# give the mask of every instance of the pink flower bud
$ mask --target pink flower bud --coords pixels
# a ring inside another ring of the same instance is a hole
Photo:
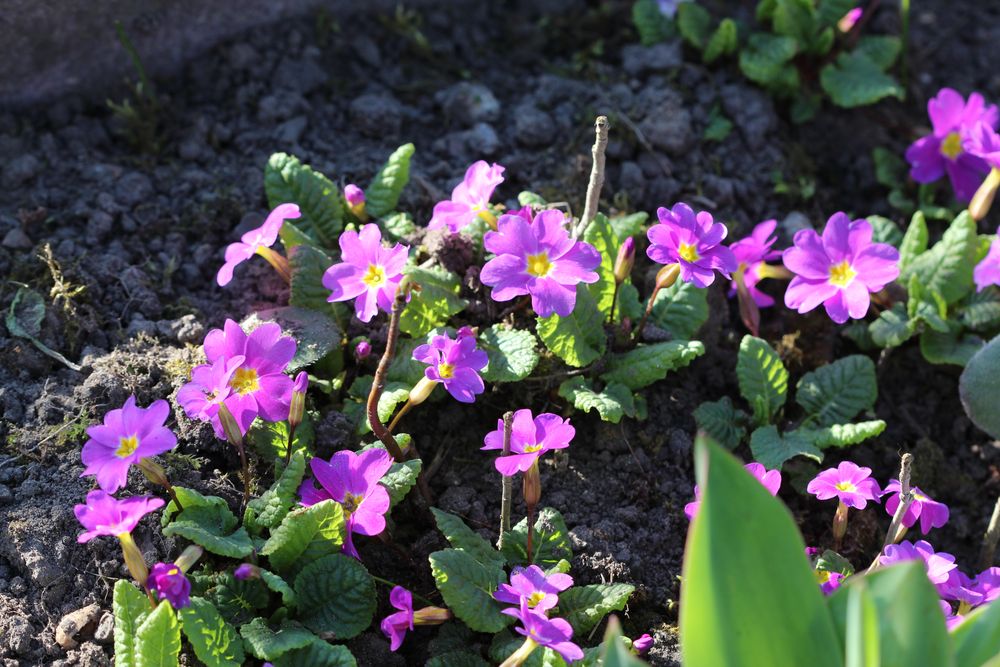
[[[347,184],[344,189],[344,197],[347,202],[352,208],[366,202],[364,191],[358,186],[354,184]]]
[[[652,636],[647,633],[642,635],[633,641],[632,646],[635,651],[638,655],[645,655],[653,645],[654,641]]]
[[[628,237],[620,247],[617,256],[614,266],[614,276],[617,284],[621,284],[628,278],[634,265],[635,257],[635,242],[633,237]]]
[[[371,353],[371,345],[367,340],[362,340],[355,347],[354,353],[356,360],[360,361],[368,357]]]

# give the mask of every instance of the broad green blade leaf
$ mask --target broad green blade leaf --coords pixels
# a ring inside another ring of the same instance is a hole
[[[283,604],[289,608],[295,607],[297,603],[297,597],[294,591],[288,583],[280,576],[262,568],[260,570],[260,577],[269,590],[281,595]]]
[[[819,462],[823,461],[823,455],[809,437],[797,430],[780,435],[775,426],[769,425],[755,429],[751,435],[750,446],[754,459],[769,469],[780,468],[785,461],[796,456],[805,456]]]
[[[929,234],[924,214],[918,210],[913,216],[899,247],[900,253],[899,267],[902,275],[909,275],[908,269],[916,258],[925,252],[928,248]]]
[[[729,55],[736,52],[738,45],[738,30],[736,22],[729,18],[725,18],[720,23],[708,41],[702,56],[703,63],[709,64],[713,62],[723,55]]]
[[[390,497],[390,508],[394,506],[403,500],[416,483],[422,468],[422,459],[412,459],[394,463],[380,482],[387,490]],[[407,434],[398,434],[394,436],[399,443],[400,437]],[[404,449],[403,445],[399,445]]]
[[[810,0],[776,0],[771,19],[773,28],[775,33],[794,38],[800,47],[804,49],[810,46],[818,27],[814,3]]]
[[[268,528],[272,528],[280,523],[285,516],[298,500],[298,489],[302,481],[305,470],[305,457],[302,451],[295,451],[292,455],[289,464],[270,488],[263,494],[249,503],[248,507],[253,510],[255,524]]]
[[[968,614],[959,626],[950,632],[950,639],[956,667],[978,667],[982,666],[997,667],[1000,653],[1000,604],[993,602],[977,609]]]
[[[893,246],[898,247],[903,237],[903,232],[893,220],[879,215],[870,215],[866,219],[872,227],[873,232],[872,241],[878,243],[885,243]]]
[[[601,376],[604,381],[610,383],[619,383],[632,390],[638,390],[666,377],[669,372],[687,366],[690,362],[704,353],[704,345],[699,341],[672,341],[641,346],[624,353],[616,354],[608,360],[607,369]]]
[[[677,340],[691,340],[708,318],[707,291],[685,281],[678,280],[671,287],[663,289],[658,293],[650,317],[652,322],[669,333]]]
[[[495,324],[479,334],[479,348],[487,353],[490,360],[481,373],[484,380],[492,383],[520,381],[531,374],[538,362],[537,339],[530,331],[515,329],[502,324]]]
[[[449,271],[438,267],[424,268],[409,266],[404,272],[420,287],[420,291],[415,293],[400,316],[400,330],[414,337],[420,337],[437,327],[443,326],[451,316],[460,312],[467,306],[467,301],[459,297],[460,279]]]
[[[148,598],[137,587],[127,580],[120,579],[115,582],[113,598],[113,610],[115,619],[114,630],[114,643],[116,667],[136,667],[138,661],[137,630],[151,610]]]
[[[397,242],[414,233],[418,229],[409,213],[403,212],[394,212],[382,218],[380,222],[384,230],[383,238],[392,241]]]
[[[180,627],[173,608],[169,602],[160,602],[143,620],[137,629],[135,638],[137,659],[136,663],[137,667],[173,667],[179,664],[178,658],[181,646]]]
[[[882,348],[895,347],[900,345],[916,334],[916,323],[910,320],[906,311],[906,307],[900,303],[895,303],[892,308],[882,311],[879,316],[869,327],[869,332],[874,343]]]
[[[401,193],[409,181],[410,163],[415,149],[413,143],[407,143],[396,149],[365,191],[365,209],[373,217],[380,218],[396,210]]]
[[[994,328],[1000,325],[1000,291],[993,285],[980,292],[972,292],[969,296],[961,310],[960,320],[963,325],[976,331],[982,331]]]
[[[632,19],[639,35],[640,43],[645,46],[650,46],[666,40],[673,32],[669,19],[660,11],[657,0],[637,0],[632,7]],[[532,202],[523,200],[522,195],[532,193],[520,193],[519,202],[522,206]],[[545,205],[544,199],[540,204]]]
[[[886,423],[881,420],[874,420],[856,423],[840,424],[817,429],[809,428],[800,428],[785,435],[790,436],[800,435],[810,441],[816,448],[823,449],[830,447],[843,447],[857,444],[870,438],[876,437],[882,433],[886,427]]]
[[[850,588],[847,595],[845,641],[846,667],[880,667],[880,642],[877,611],[874,601],[864,585],[858,585]]]
[[[300,208],[302,216],[293,223],[328,248],[335,248],[343,223],[344,213],[341,201],[342,197],[335,184],[324,175],[299,161],[296,157],[283,153],[274,153],[269,159],[265,169],[264,182],[269,205],[273,208],[283,203],[296,203]]]
[[[294,621],[285,621],[276,629],[271,628],[263,618],[258,617],[240,628],[240,633],[243,638],[246,651],[252,655],[262,660],[274,660],[290,651],[304,647],[316,641],[320,641],[318,637],[299,623]]]
[[[497,632],[513,621],[512,617],[501,614],[502,606],[492,597],[499,583],[506,578],[499,564],[485,565],[468,552],[460,549],[444,549],[430,554],[429,558],[433,576],[448,608],[464,623],[476,632]]]
[[[208,667],[240,667],[244,661],[243,642],[235,628],[225,621],[214,606],[208,601],[199,597],[190,597],[191,605],[178,611],[182,629],[199,660]]]
[[[467,526],[464,521],[455,515],[436,508],[431,508],[438,528],[453,547],[467,552],[476,560],[485,566],[491,568],[505,566],[506,560],[503,555],[493,548],[489,542]]]
[[[735,449],[746,435],[746,424],[748,417],[743,411],[735,408],[729,397],[725,397],[718,401],[702,402],[693,414],[699,429],[705,432],[724,447],[730,450]]]
[[[311,506],[294,510],[285,517],[279,526],[272,531],[270,537],[261,549],[260,554],[268,557],[273,568],[279,572],[286,572],[294,568],[299,568],[322,556],[339,552],[344,539],[345,522],[341,505],[331,500],[326,500]]]
[[[817,22],[819,26],[824,27],[835,26],[841,18],[857,5],[856,0],[821,0],[817,12]]]
[[[631,641],[626,647],[626,639],[622,634],[620,623],[617,617],[613,616],[608,623],[602,643],[599,648],[600,654],[600,663],[601,667],[641,667],[646,664],[635,655],[630,649]],[[588,663],[585,657],[585,665]]]
[[[631,390],[623,384],[614,382],[607,384],[601,392],[594,390],[590,382],[582,377],[578,376],[565,381],[561,384],[558,391],[559,395],[573,403],[574,407],[585,412],[596,409],[604,422],[619,423],[623,416],[636,417],[636,409],[634,397]]]
[[[872,408],[877,398],[877,384],[874,363],[867,357],[860,355],[850,355],[802,376],[796,388],[796,402],[804,408],[811,421],[823,427],[848,422],[861,412]]]
[[[629,584],[593,584],[582,586],[574,586],[559,594],[558,613],[554,615],[565,619],[571,624],[577,637],[584,635],[603,620],[610,611],[622,611],[636,587]]]
[[[952,222],[939,241],[929,250],[912,259],[901,272],[900,281],[909,281],[911,275],[916,275],[921,286],[930,292],[938,291],[948,304],[956,303],[973,289],[972,271],[975,265],[977,246],[976,224],[967,211],[963,211]],[[916,218],[911,225],[918,224]]]
[[[231,572],[220,572],[211,577],[211,583],[204,593],[203,597],[214,605],[221,615],[233,626],[239,626],[247,622],[257,615],[258,611],[267,607],[270,602],[270,596],[267,588],[262,581],[253,579],[241,581],[235,579]]]
[[[731,456],[714,443],[700,438],[694,447],[697,479],[702,495],[699,510],[689,529],[683,568],[683,586],[680,613],[681,654],[685,665],[697,666],[758,667],[765,665],[842,667],[843,652],[805,551],[805,545],[788,510]],[[725,545],[742,545],[737,559]]]
[[[346,646],[333,644],[317,639],[303,648],[291,650],[274,660],[275,667],[357,667],[357,662],[350,650]]]
[[[949,667],[954,665],[943,615],[939,608],[937,592],[927,577],[923,563],[904,562],[861,576],[852,577],[829,598],[829,609],[839,634],[847,636],[849,598],[854,587],[863,587],[875,609],[878,626],[878,647],[881,665],[907,667]]]
[[[776,351],[763,339],[747,335],[741,340],[736,371],[741,394],[753,408],[754,419],[758,425],[767,424],[775,417],[784,405],[787,393],[788,373]]]
[[[596,271],[599,277],[597,281],[588,285],[589,290],[593,296],[600,311],[607,319],[614,299],[615,289],[614,265],[619,248],[624,240],[618,238],[607,216],[602,213],[598,212],[584,234],[583,240],[592,245],[601,257],[601,262]]]
[[[172,501],[165,510],[162,519],[164,536],[180,536],[200,545],[212,553],[233,558],[242,558],[252,553],[253,545],[245,527],[237,527],[238,519],[229,508],[224,499],[217,497],[207,497],[187,489],[175,486],[175,490],[185,510],[173,517],[176,508]]]
[[[574,311],[564,318],[554,314],[544,318],[537,318],[537,334],[546,347],[570,366],[579,367],[587,366],[602,356],[606,348],[606,338],[604,332],[602,315],[593,297],[585,284],[581,283],[577,287],[577,296]]]
[[[523,519],[504,535],[503,547],[502,551],[509,564],[526,566],[533,563],[545,568],[556,566],[560,561],[572,559],[572,550],[566,525],[562,515],[555,509],[547,507],[540,511],[536,520],[533,538],[533,558],[529,560],[527,556],[527,518]]]
[[[540,194],[529,191],[523,191],[518,194],[518,202],[520,206],[534,206],[540,208],[545,208],[548,203]]]
[[[311,245],[302,244],[294,247],[288,251],[289,262],[291,273],[291,283],[289,299],[289,305],[314,310],[331,317],[342,326],[347,323],[350,314],[349,304],[328,302],[331,291],[323,285],[322,279],[325,272],[334,262],[327,253]]]
[[[996,398],[1000,393],[1000,335],[992,340],[970,359],[960,377],[959,386],[960,398],[966,413],[976,426],[995,438],[1000,438],[1000,412],[996,406]]]
[[[675,20],[678,30],[688,43],[700,50],[704,48],[711,30],[711,16],[705,8],[694,2],[683,2],[677,5]]]
[[[932,364],[948,364],[960,366],[965,366],[977,352],[983,348],[984,342],[982,338],[972,334],[960,333],[960,326],[954,322],[948,322],[949,331],[942,332],[926,329],[920,334],[920,347],[923,357]]]
[[[315,363],[340,345],[341,332],[335,321],[329,316],[314,310],[293,306],[256,311],[240,323],[242,327],[248,334],[263,323],[271,321],[279,324],[284,334],[289,335],[296,340],[296,353],[285,369],[287,373],[293,373]]]
[[[367,570],[357,559],[341,554],[331,554],[323,557],[305,566],[296,578],[294,586],[298,602],[298,615],[304,625],[319,634],[331,633],[338,639],[343,640],[355,637],[367,628],[371,622],[376,609],[375,584]]]
[[[857,51],[850,53],[841,53],[835,63],[831,63],[823,67],[820,73],[820,83],[833,102],[839,106],[848,108],[872,104],[886,97],[904,98],[905,92],[896,80],[863,52]]]

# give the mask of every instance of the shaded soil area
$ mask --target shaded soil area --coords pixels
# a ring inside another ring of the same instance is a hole
[[[677,41],[648,48],[636,46],[626,3],[553,0],[517,6],[457,4],[432,12],[376,16],[314,15],[251,31],[192,62],[181,77],[156,82],[159,152],[143,154],[123,136],[124,122],[102,105],[74,98],[32,113],[0,115],[0,306],[6,311],[20,283],[45,294],[48,306],[40,339],[82,366],[75,372],[0,328],[0,657],[8,664],[104,665],[112,659],[107,615],[114,579],[127,575],[111,539],[77,545],[73,504],[81,502],[92,481],[79,479],[84,429],[134,392],[141,404],[172,395],[188,375],[206,330],[287,299],[287,290],[263,262],[244,264],[226,290],[213,282],[225,245],[264,219],[263,166],[273,151],[293,153],[340,183],[366,183],[394,148],[411,140],[417,146],[411,179],[400,206],[422,223],[475,159],[496,160],[508,169],[497,196],[512,206],[519,190],[531,189],[580,211],[589,170],[593,117],[604,112],[613,121],[604,209],[649,210],[681,200],[712,211],[738,238],[760,219],[779,218],[783,247],[802,221],[820,226],[833,211],[892,214],[873,172],[870,149],[881,145],[899,154],[927,123],[923,104],[942,84],[1000,99],[1000,82],[988,61],[1000,32],[999,9],[972,2],[926,2],[914,13],[909,100],[853,111],[827,109],[804,127],[789,124],[783,107],[743,80],[732,62],[709,70]],[[682,508],[691,498],[692,411],[703,401],[738,395],[733,369],[743,328],[721,285],[710,290],[711,317],[700,333],[707,355],[647,390],[648,420],[611,425],[576,414],[577,438],[570,450],[542,467],[543,502],[565,516],[575,550],[572,574],[579,583],[628,581],[639,587],[623,619],[628,635],[655,630],[654,664],[677,664],[675,626],[686,519]],[[881,481],[895,475],[899,452],[915,452],[917,484],[952,507],[952,519],[931,541],[971,566],[1000,483],[1000,448],[966,419],[958,401],[956,369],[929,366],[911,345],[879,359],[880,397],[875,412],[890,425],[879,439],[838,454],[872,467]],[[551,381],[492,388],[472,407],[446,401],[406,418],[425,458],[442,461],[431,485],[440,505],[492,536],[501,494],[490,457],[478,451],[482,438],[508,408],[569,412]],[[238,460],[209,431],[174,411],[179,448],[165,459],[174,482],[239,500]],[[361,544],[364,561],[380,576],[409,582],[423,595],[434,594],[425,556],[445,543],[420,512],[406,503],[395,512],[395,542],[409,552],[409,563],[378,541]],[[764,313],[762,335],[773,341],[800,330],[798,340],[783,347],[793,378],[854,349],[819,312],[804,318],[782,310]],[[797,462],[787,465],[783,493],[811,545],[827,543],[832,509],[797,494],[817,467]],[[378,632],[367,633],[350,644],[362,665],[421,664],[432,632],[424,629],[394,657]],[[858,521],[845,551],[861,567],[873,557],[887,520],[876,510]],[[330,404],[318,402],[317,443],[323,453],[357,442],[345,420]],[[57,646],[53,631],[65,614],[95,602],[103,611],[75,649]],[[146,521],[136,537],[150,562],[178,555],[181,548]],[[799,183],[802,177],[816,184],[815,196],[776,194],[775,181]],[[702,138],[711,118],[722,113],[734,128],[721,142]],[[883,7],[871,25],[876,31],[896,32],[899,18]],[[136,472],[127,493],[151,492]]]

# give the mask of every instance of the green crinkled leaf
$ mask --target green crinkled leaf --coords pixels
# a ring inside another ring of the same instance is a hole
[[[479,655],[467,650],[453,650],[433,657],[425,663],[425,667],[489,667],[489,664]]]
[[[384,231],[384,238],[393,241],[399,241],[417,231],[417,227],[409,213],[403,212],[394,212],[379,220]]]
[[[683,2],[677,5],[675,20],[679,32],[688,43],[700,50],[704,48],[709,36],[711,28],[711,16],[705,8],[694,2]]]
[[[299,568],[320,557],[339,552],[344,539],[345,522],[341,505],[331,500],[326,500],[311,506],[294,510],[287,515],[278,527],[273,530],[270,537],[261,549],[260,554],[268,557],[272,566],[279,572],[288,571],[294,567]]]
[[[916,324],[922,322],[935,331],[946,332],[950,329],[946,321],[948,307],[942,295],[937,290],[929,290],[920,285],[917,275],[911,275],[908,286],[909,297],[907,303],[907,313],[912,323]]]
[[[810,420],[822,426],[828,426],[849,422],[860,412],[871,409],[877,397],[877,385],[874,363],[867,357],[860,355],[852,355],[837,360],[803,376],[796,387],[796,402],[804,408]]]
[[[231,572],[221,572],[211,577],[209,586],[202,596],[212,603],[222,616],[230,623],[235,626],[241,625],[256,616],[258,611],[267,607],[271,598],[266,587],[260,580],[252,579],[241,581],[235,579]]]
[[[186,489],[186,494],[182,495],[179,487],[174,487],[185,510],[165,523],[176,508],[172,503],[164,513],[163,535],[183,537],[203,547],[212,553],[233,558],[242,558],[253,552],[253,545],[246,528],[241,526],[237,528],[238,520],[221,497],[206,497]]]
[[[586,284],[581,283],[577,287],[577,294],[575,307],[572,313],[565,317],[554,314],[544,318],[537,318],[537,334],[546,347],[570,366],[579,367],[587,366],[602,356],[606,348],[606,339],[603,328],[603,316]]]
[[[264,569],[260,569],[260,577],[269,590],[281,595],[283,604],[287,607],[295,607],[297,603],[297,597],[294,591],[291,587],[283,578],[276,574]]]
[[[670,287],[661,289],[657,295],[650,318],[657,326],[669,332],[673,338],[680,340],[688,340],[694,337],[696,333],[707,320],[709,312],[707,300],[707,291],[685,281],[678,280]]]
[[[151,610],[148,598],[137,587],[127,580],[120,579],[114,584],[113,605],[113,611],[115,619],[114,630],[114,648],[117,667],[136,667],[138,661],[137,630]]]
[[[294,586],[298,602],[298,617],[305,626],[320,634],[330,633],[338,640],[350,639],[365,630],[371,622],[376,609],[375,584],[365,567],[356,559],[339,553],[325,556],[305,566],[296,578]]]
[[[960,321],[964,326],[977,331],[981,331],[993,328],[1000,324],[1000,293],[995,286],[990,286],[980,292],[972,292],[961,310]]]
[[[546,507],[540,511],[536,520],[533,538],[533,558],[529,560],[527,556],[527,518],[523,519],[504,535],[502,552],[509,564],[525,566],[533,563],[544,569],[558,565],[559,561],[572,559],[572,550],[567,527],[561,514],[553,508]]]
[[[897,248],[903,237],[903,232],[896,223],[892,220],[883,216],[875,215],[870,215],[865,219],[871,224],[873,232],[872,241],[876,243],[886,243]]]
[[[901,51],[901,41],[899,37],[891,35],[865,35],[860,38],[854,51],[863,54],[880,68],[886,70],[894,64]]]
[[[398,147],[390,156],[385,164],[375,176],[372,182],[365,191],[365,210],[373,217],[380,218],[396,210],[401,193],[409,181],[410,164],[415,148],[411,142]]]
[[[715,104],[711,109],[708,116],[707,124],[702,136],[705,141],[715,141],[720,142],[725,140],[729,135],[733,128],[733,123],[722,111],[719,105]],[[683,284],[687,284],[683,281],[676,281],[675,286],[679,282]]]
[[[137,667],[174,667],[179,664],[179,655],[181,646],[180,627],[174,610],[170,603],[161,603],[146,615],[137,629],[135,639]]]
[[[258,498],[251,501],[248,506],[254,513],[254,520],[257,525],[269,528],[278,525],[298,499],[297,491],[302,481],[305,470],[305,457],[302,451],[294,451],[288,465],[267,491]]]
[[[614,355],[609,360],[607,370],[600,376],[604,381],[610,383],[619,383],[632,390],[640,389],[666,377],[669,372],[687,366],[691,361],[704,353],[704,345],[699,341],[672,341],[640,346],[627,352]]]
[[[872,149],[872,158],[874,163],[876,179],[880,184],[890,188],[897,188],[906,182],[908,168],[907,164],[903,158],[895,152],[883,147],[879,146]]]
[[[756,429],[752,434],[750,444],[754,460],[760,463],[769,469],[780,468],[785,461],[799,455],[805,456],[819,462],[823,460],[823,455],[810,439],[801,433],[796,431],[784,434],[779,434],[776,426],[770,425]]]
[[[558,391],[560,396],[572,402],[577,409],[587,412],[596,409],[604,422],[619,423],[623,416],[636,417],[635,401],[631,390],[625,385],[615,382],[608,383],[600,393],[594,390],[590,382],[582,377],[578,376],[565,381],[561,384]]]
[[[960,332],[960,326],[953,322],[948,322],[949,331],[942,332],[926,329],[920,334],[920,347],[923,357],[932,364],[945,364],[961,366],[965,366],[969,361],[985,344],[984,340],[979,336]]]
[[[521,191],[518,195],[517,199],[520,206],[533,206],[539,208],[545,208],[548,203],[540,194],[530,191]]]
[[[775,33],[794,38],[801,48],[807,48],[812,43],[817,31],[816,11],[812,0],[776,0],[771,17],[772,26]]]
[[[514,619],[501,613],[502,606],[493,598],[493,593],[497,590],[499,582],[506,578],[498,562],[491,565],[481,563],[470,553],[461,549],[446,549],[430,554],[429,559],[436,584],[448,607],[459,619],[476,632],[496,632],[507,626]]]
[[[282,225],[279,231],[279,236],[286,251],[290,255],[292,249],[302,245],[313,247],[317,246],[317,240],[295,225],[295,221],[285,220]]]
[[[480,563],[489,568],[503,567],[506,562],[504,556],[500,553],[485,539],[468,527],[462,519],[455,515],[436,508],[431,508],[437,526],[453,548],[462,550],[467,552]]]
[[[851,53],[841,53],[835,62],[824,66],[820,73],[820,83],[833,102],[839,106],[848,108],[872,104],[886,97],[895,97],[902,100],[905,95],[904,90],[892,76],[885,73],[881,67],[862,52],[856,51]]]
[[[389,492],[391,508],[403,500],[416,483],[422,468],[422,459],[409,459],[402,462],[394,462],[379,483]],[[405,433],[398,433],[393,436],[401,450],[405,453],[409,447],[412,439],[410,435]],[[361,451],[376,448],[385,450],[385,445],[377,441],[363,447]]]
[[[423,336],[433,329],[444,325],[452,315],[462,311],[467,306],[467,301],[459,297],[460,279],[449,271],[439,267],[424,268],[411,266],[405,269],[405,273],[420,287],[420,291],[414,293],[400,316],[400,330],[414,337]]]
[[[612,224],[610,219],[602,213],[597,213],[584,234],[583,240],[592,245],[601,257],[601,263],[597,268],[598,280],[587,287],[595,299],[598,309],[605,317],[609,316],[615,296],[615,288],[614,265],[620,247],[629,234],[619,236],[618,231]],[[619,311],[617,319],[620,319],[621,311]]]
[[[916,258],[925,252],[928,248],[929,234],[924,214],[918,210],[913,216],[899,247],[900,254],[899,265],[902,276],[908,276],[910,267]]]
[[[267,422],[261,419],[256,419],[252,424],[247,434],[247,442],[266,460],[284,459],[288,445],[288,422]],[[305,412],[302,422],[296,429],[292,445],[294,453],[308,454],[315,438],[315,434],[313,422],[308,412]]]
[[[300,208],[302,216],[293,223],[326,247],[334,248],[343,225],[344,213],[338,188],[324,175],[290,155],[283,153],[271,154],[265,169],[264,183],[269,205],[273,208],[283,203],[296,203]]]
[[[515,382],[523,379],[531,374],[538,362],[537,339],[530,331],[514,329],[502,324],[495,324],[479,335],[479,348],[487,353],[490,361],[481,373],[484,380],[492,383],[507,382]]]
[[[610,611],[623,610],[635,587],[629,584],[594,584],[582,586],[575,586],[559,594],[558,610],[556,615],[565,619],[571,624],[576,635],[584,635],[599,623]]]
[[[454,651],[465,650],[475,641],[471,630],[459,621],[451,620],[439,626],[436,636],[429,641],[428,652],[433,655],[439,655]]]
[[[765,33],[755,33],[750,36],[747,46],[741,50],[739,59],[740,69],[747,78],[779,94],[788,95],[799,89],[799,77],[798,72],[790,61],[797,54],[798,48],[795,38]]]
[[[650,46],[666,40],[672,32],[670,21],[660,10],[656,0],[637,0],[632,7],[632,19],[640,38],[640,43],[645,46]],[[519,194],[519,202],[522,206],[532,202],[521,201]],[[545,204],[543,199],[541,206]]]
[[[746,435],[746,423],[748,416],[741,410],[736,409],[728,396],[716,401],[701,403],[695,410],[693,414],[699,429],[704,431],[724,447],[730,450],[735,449]]]
[[[296,353],[285,369],[290,374],[315,363],[340,345],[341,339],[341,331],[332,317],[310,309],[292,306],[256,311],[241,322],[241,327],[248,333],[252,331],[265,322],[276,322],[281,328],[284,334],[292,337],[296,342]]]
[[[240,627],[240,633],[243,638],[246,651],[252,655],[262,660],[274,660],[294,649],[298,649],[320,640],[317,636],[297,622],[293,621],[283,621],[277,630],[272,629],[263,618],[258,618]]]
[[[723,55],[729,55],[735,53],[738,47],[738,33],[737,24],[730,18],[725,18],[720,23],[706,44],[702,57],[704,63],[709,64],[713,62]]]
[[[327,253],[311,245],[303,244],[295,246],[288,251],[291,280],[289,305],[314,310],[329,316],[339,323],[346,322],[348,315],[348,306],[343,303],[332,303],[327,300],[331,292],[323,284],[322,279],[325,272],[334,262]]]
[[[876,437],[882,433],[886,427],[886,423],[880,419],[855,423],[839,424],[817,429],[809,428],[801,428],[791,432],[810,440],[815,447],[822,449],[829,447],[844,447],[854,445],[870,438]]]
[[[915,323],[910,320],[903,304],[897,303],[891,308],[880,313],[879,318],[872,322],[868,328],[872,341],[881,348],[895,347],[900,345],[913,336],[916,331]]]
[[[976,223],[965,210],[955,218],[938,243],[914,259],[903,269],[900,277],[902,281],[909,281],[910,277],[916,275],[921,285],[929,291],[938,291],[948,304],[956,303],[973,289],[972,273],[975,263],[977,246]],[[915,236],[920,235],[917,229]]]
[[[318,639],[302,648],[291,650],[274,660],[275,667],[357,667],[357,662],[350,650],[345,645],[333,644]]]
[[[747,334],[741,341],[736,370],[741,395],[751,405],[756,423],[762,425],[770,422],[778,413],[784,405],[787,393],[788,373],[776,351],[764,340]]]
[[[211,603],[203,598],[191,596],[189,606],[178,611],[181,627],[199,660],[208,667],[240,667],[244,661],[243,643],[235,628],[228,623]]]

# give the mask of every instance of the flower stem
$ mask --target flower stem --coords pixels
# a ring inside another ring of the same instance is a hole
[[[600,196],[605,181],[605,153],[608,140],[609,122],[607,116],[598,116],[595,121],[595,142],[592,148],[593,163],[587,190],[584,210],[581,219],[571,234],[573,239],[581,238],[597,214]]]
[[[238,446],[241,462],[241,473],[244,487],[243,502],[241,510],[245,510],[248,505],[250,497],[250,489],[249,468],[245,450],[245,446],[241,438]]]
[[[412,408],[415,405],[408,399],[404,405],[393,418],[388,427],[389,433],[392,433],[399,422]]]
[[[849,509],[847,505],[841,500],[838,505],[833,522],[834,550],[839,552],[843,538],[846,533]]]
[[[616,280],[613,294],[613,298],[610,311],[609,318],[609,324],[614,325],[614,319],[615,311],[619,296],[621,283]]]
[[[513,477],[502,474],[502,489],[501,504],[500,531],[497,545],[498,549],[502,549],[504,542],[504,536],[506,532],[510,531],[510,518],[512,502],[512,497]],[[503,433],[502,457],[510,454],[511,448],[511,441],[514,413],[509,411],[504,414],[503,419],[504,428]]]
[[[893,544],[896,536],[902,524],[903,517],[914,500],[914,496],[910,484],[911,468],[914,456],[910,453],[904,453],[901,458],[900,472],[899,476],[900,484],[900,502],[894,514],[889,528],[884,539],[883,545],[879,552],[880,556],[886,546]],[[866,571],[870,572],[878,568],[879,563],[879,556],[877,556]]]
[[[983,544],[979,558],[979,566],[982,571],[993,565],[995,554],[1000,537],[1000,497],[998,497],[986,532],[984,535]]]
[[[523,664],[528,658],[538,645],[534,640],[528,637],[521,646],[504,661],[499,667],[517,667]]]
[[[293,451],[293,445],[296,428],[296,424],[289,422],[289,432],[287,442],[287,446],[285,458],[285,463],[286,469],[289,464]]]
[[[534,520],[535,506],[530,504],[527,508],[527,527],[526,550],[526,557],[529,566],[533,563],[533,546],[534,524]]]
[[[400,314],[404,306],[409,286],[409,280],[405,278],[399,285],[391,310],[386,346],[376,371],[367,403],[367,413],[370,426],[373,432],[379,439],[397,462],[401,462],[405,459],[403,453],[390,432],[381,421],[378,414],[378,402],[384,390],[387,379],[388,370],[394,358],[399,334],[399,326]]]
[[[264,247],[257,247],[256,253],[265,259],[275,270],[279,275],[287,284],[291,285],[291,272],[288,259],[284,256],[270,248]]]

